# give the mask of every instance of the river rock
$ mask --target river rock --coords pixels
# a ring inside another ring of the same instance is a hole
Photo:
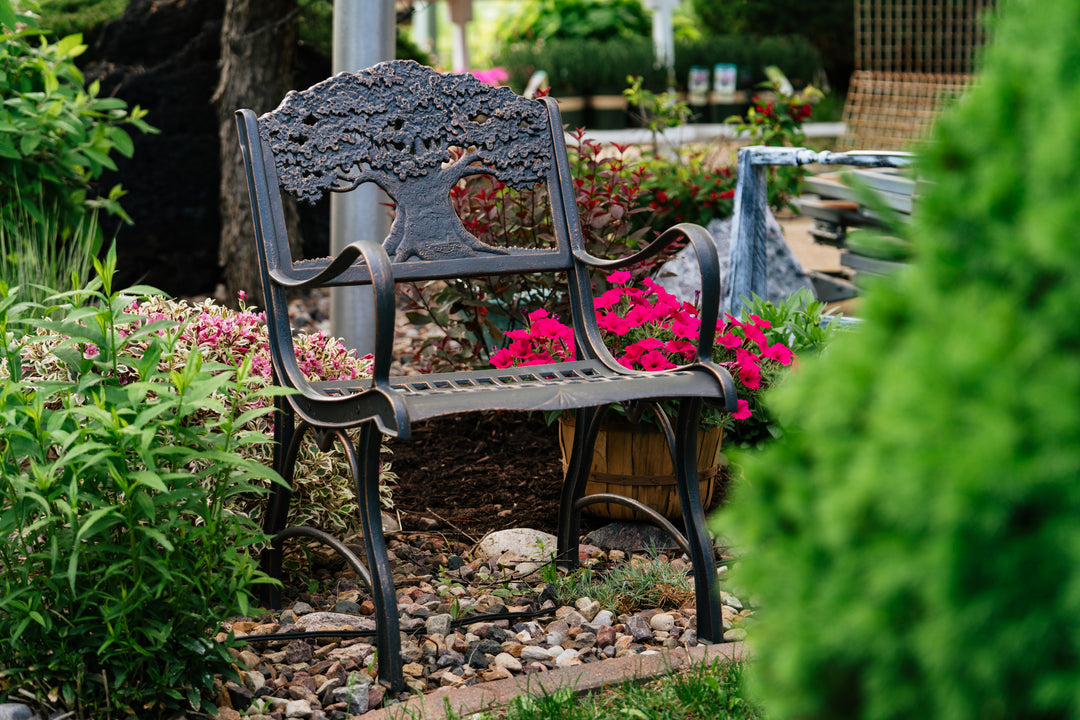
[[[557,539],[554,535],[540,531],[526,528],[513,528],[490,533],[482,539],[477,547],[478,554],[487,559],[498,558],[507,553],[513,553],[526,561],[543,562],[547,561],[550,555],[556,551]]]

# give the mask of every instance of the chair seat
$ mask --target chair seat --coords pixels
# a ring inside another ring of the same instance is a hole
[[[660,372],[616,371],[597,361],[575,361],[506,369],[490,369],[392,378],[389,392],[401,398],[411,422],[445,415],[481,410],[556,411],[603,405],[613,402],[667,398],[697,397],[724,399],[724,388],[714,375],[700,365]],[[331,399],[371,390],[370,379],[312,383],[312,388]]]

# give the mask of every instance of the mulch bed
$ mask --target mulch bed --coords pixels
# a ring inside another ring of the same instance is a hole
[[[491,531],[522,526],[555,534],[557,529],[558,507],[563,474],[556,426],[548,426],[541,413],[496,412],[465,414],[432,419],[415,425],[411,441],[388,440],[392,452],[392,470],[400,477],[394,492],[395,507],[404,530],[435,530],[459,540],[474,543]],[[592,529],[588,519],[583,526]]]

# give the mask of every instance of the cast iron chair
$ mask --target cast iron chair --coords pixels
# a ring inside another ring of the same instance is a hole
[[[601,414],[611,403],[674,401],[678,408],[675,424],[660,413],[672,454],[694,572],[700,638],[717,641],[723,635],[715,565],[700,498],[696,466],[696,429],[703,401],[733,411],[736,398],[731,375],[711,359],[720,302],[717,250],[710,235],[698,225],[678,224],[636,254],[616,261],[592,257],[584,248],[559,112],[554,99],[532,100],[483,84],[470,75],[442,74],[411,61],[394,61],[328,79],[302,92],[290,92],[277,109],[258,118],[251,110],[238,110],[237,118],[251,201],[276,381],[296,392],[287,396],[275,425],[278,447],[274,465],[291,482],[299,443],[309,430],[325,450],[338,441],[352,466],[370,572],[359,565],[358,572],[371,585],[376,609],[379,676],[395,691],[403,686],[397,604],[380,518],[378,491],[378,455],[382,434],[408,439],[414,422],[442,415],[485,410],[576,410],[576,432],[559,515],[558,558],[569,563],[577,562],[580,510]],[[566,272],[578,360],[539,366],[395,377],[389,375],[395,320],[395,282],[539,272]],[[695,362],[674,370],[646,373],[624,369],[604,347],[596,321],[589,272],[634,265],[681,238],[693,244],[702,270],[701,334]],[[294,353],[284,290],[345,285],[369,285],[375,312],[373,377],[345,382],[309,382],[301,371]],[[293,260],[286,235],[281,190],[310,203],[329,191],[348,191],[365,182],[374,182],[391,196],[397,208],[392,230],[382,243],[353,242],[333,258]],[[448,203],[449,190],[465,176],[488,174],[519,187],[544,183],[551,200],[555,247],[547,251],[487,246],[468,233]],[[316,536],[344,553],[355,568],[360,562],[341,543],[313,528],[285,528],[291,492],[279,487],[270,500],[264,529],[276,539],[263,556],[264,569],[276,577],[281,571],[282,540],[295,535]],[[360,427],[360,441],[354,446],[345,430]]]

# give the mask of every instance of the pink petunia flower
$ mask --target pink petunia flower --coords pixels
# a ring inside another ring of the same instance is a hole
[[[641,367],[647,371],[658,371],[671,369],[676,367],[663,353],[658,350],[651,350],[641,356],[640,361]]]
[[[752,414],[747,400],[741,399],[737,399],[737,408],[736,412],[732,414],[732,419],[741,420],[750,418]]]
[[[763,350],[765,357],[778,363],[783,366],[788,366],[792,363],[793,355],[792,351],[786,346],[781,343],[776,343],[772,345],[764,347]]]

